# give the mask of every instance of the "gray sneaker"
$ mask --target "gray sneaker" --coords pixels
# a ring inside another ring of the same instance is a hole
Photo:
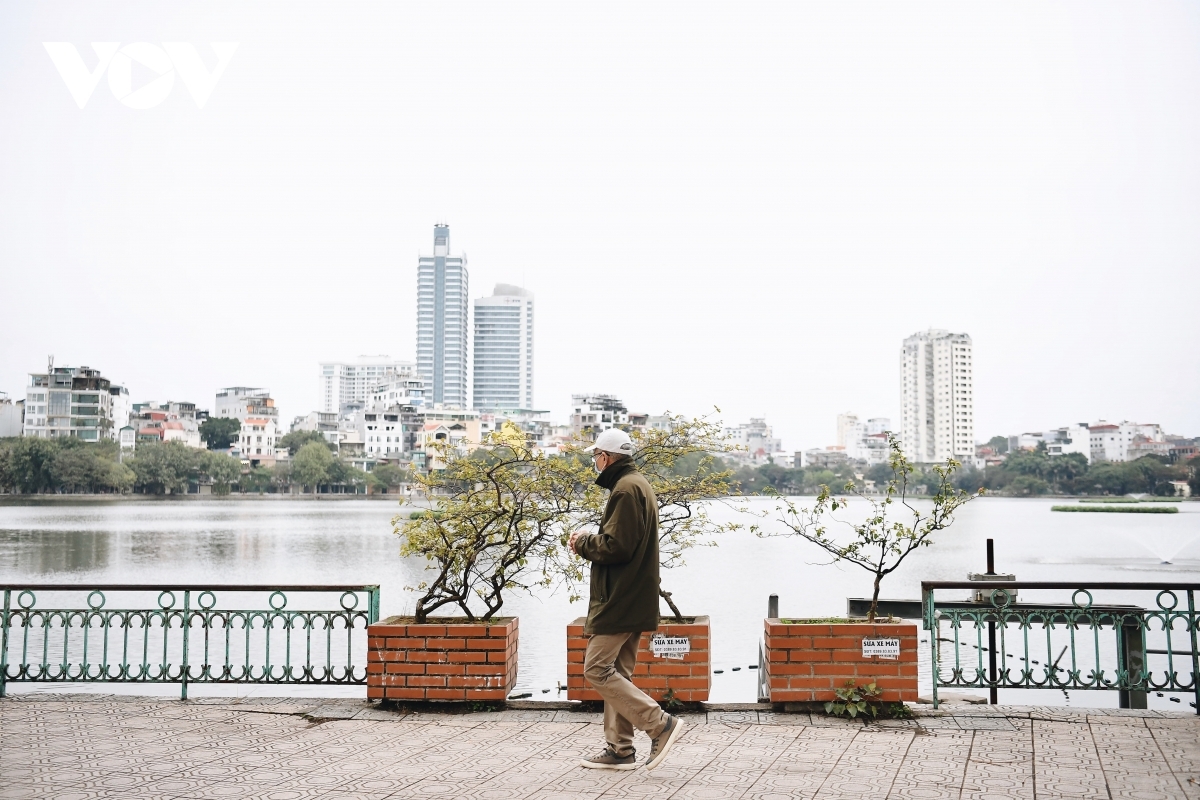
[[[616,770],[631,770],[637,768],[636,753],[632,750],[628,756],[619,756],[610,748],[606,747],[601,753],[589,759],[581,760],[580,765],[586,768]]]
[[[647,770],[652,770],[666,757],[671,747],[681,734],[683,727],[683,721],[679,717],[669,716],[667,725],[659,735],[651,740],[652,745],[650,754],[646,761],[645,766]]]

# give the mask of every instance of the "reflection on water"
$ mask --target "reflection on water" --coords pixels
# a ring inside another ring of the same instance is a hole
[[[52,501],[0,500],[0,579],[129,583],[380,583],[382,614],[411,613],[415,602],[410,587],[421,581],[424,563],[400,558],[389,520],[400,510],[393,500],[202,499],[198,500]],[[1183,503],[1175,515],[1055,514],[1048,509],[1055,501],[985,498],[964,506],[954,526],[885,580],[884,597],[917,598],[921,580],[960,580],[984,567],[984,539],[995,538],[997,567],[1024,580],[1136,581],[1200,581],[1200,503]],[[685,567],[664,573],[663,581],[685,614],[707,614],[712,618],[714,667],[726,671],[713,677],[713,701],[753,701],[755,672],[743,668],[755,663],[768,593],[779,593],[784,616],[844,615],[846,597],[870,596],[870,577],[857,567],[821,565],[827,560],[814,547],[793,539],[759,539],[744,531],[727,536],[720,547],[694,550]],[[584,611],[583,603],[570,604],[562,591],[536,597],[513,595],[501,612],[521,616],[520,685],[540,699],[556,699],[556,682],[565,682],[565,625]],[[1062,704],[1061,692],[1013,692],[1010,701]],[[1071,704],[1116,705],[1115,693],[1075,693]],[[756,511],[770,510],[776,501],[759,497],[748,502]],[[734,512],[715,505],[714,516],[725,519]],[[1169,549],[1173,564],[1160,564]],[[1151,606],[1152,597],[1136,601]]]
[[[27,531],[3,531],[3,545],[5,552],[14,545],[28,555],[22,559],[22,571],[16,574],[40,575],[81,572],[95,570],[105,570],[110,564],[112,539],[108,535],[94,531],[75,530]],[[0,561],[4,576],[8,575],[6,559]]]

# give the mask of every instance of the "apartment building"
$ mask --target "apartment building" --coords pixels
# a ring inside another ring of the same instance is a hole
[[[225,388],[217,393],[212,416],[219,418],[235,418],[245,423],[249,417],[272,419],[278,427],[278,411],[268,389],[238,386]]]
[[[415,367],[412,362],[394,359],[387,355],[361,356],[353,361],[337,361],[321,362],[319,366],[319,407],[322,412],[339,414],[351,404],[364,404],[375,387],[393,376],[407,377],[415,375]]]
[[[128,424],[131,409],[128,390],[113,383],[98,370],[86,366],[76,367],[54,367],[51,361],[46,373],[30,373],[30,384],[26,392],[23,436],[50,438],[70,437],[88,441],[117,438],[119,430]]]
[[[523,288],[506,284],[497,284],[491,297],[477,298],[474,302],[473,397],[472,408],[489,412],[500,409],[533,409],[534,295]]]
[[[904,339],[901,354],[901,410],[900,433],[901,445],[907,457],[916,463],[936,463],[952,457],[967,464],[974,456],[973,375],[972,339],[968,334],[930,328]]]

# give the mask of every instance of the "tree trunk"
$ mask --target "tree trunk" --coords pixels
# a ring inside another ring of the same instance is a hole
[[[869,608],[867,620],[868,623],[874,623],[877,613],[877,609],[879,598],[881,575],[876,574],[874,582],[872,600]]]
[[[682,624],[684,623],[684,618],[679,610],[672,600],[672,593],[668,592],[660,588],[659,594],[667,603],[674,615],[676,622]]]

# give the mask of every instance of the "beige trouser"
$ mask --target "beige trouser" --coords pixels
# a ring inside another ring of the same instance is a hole
[[[668,718],[657,703],[635,686],[631,681],[635,666],[640,632],[594,635],[589,640],[585,656],[584,675],[604,700],[604,734],[609,747],[621,757],[633,752],[634,728],[644,731],[652,738],[660,734]]]

